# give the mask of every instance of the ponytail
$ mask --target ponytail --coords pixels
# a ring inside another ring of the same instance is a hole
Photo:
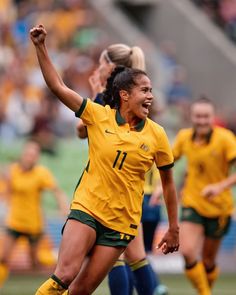
[[[131,68],[134,68],[139,69],[145,71],[145,58],[143,50],[139,47],[137,46],[133,46],[135,47],[132,47],[130,52]]]
[[[114,94],[113,93],[115,89],[114,88],[115,85],[113,85],[115,78],[117,75],[125,70],[125,66],[117,66],[112,72],[108,79],[107,80],[106,88],[103,92],[103,100],[105,104],[106,105],[110,105],[111,108],[119,108],[119,103],[120,105],[119,98],[118,100],[114,98]]]
[[[111,62],[115,64],[116,65],[122,65],[126,67],[132,68],[136,68],[141,70],[145,70],[145,59],[143,50],[139,47],[138,46],[130,47],[128,45],[117,43],[118,44],[113,44],[109,46],[103,51],[101,56],[103,56],[109,63]]]

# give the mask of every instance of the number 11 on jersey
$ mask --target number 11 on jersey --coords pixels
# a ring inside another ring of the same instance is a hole
[[[121,150],[117,150],[117,155],[113,164],[113,168],[117,168],[115,167],[118,166],[118,169],[121,170],[124,163],[125,159],[127,155],[127,152],[122,152]],[[121,156],[121,161],[119,165],[118,163],[119,159]]]

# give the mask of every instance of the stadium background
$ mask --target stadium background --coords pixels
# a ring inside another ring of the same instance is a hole
[[[157,121],[165,127],[171,139],[180,128],[189,124],[187,108],[191,100],[201,95],[209,96],[215,101],[217,108],[216,123],[236,131],[236,104],[235,99],[236,49],[235,45],[236,27],[230,19],[236,19],[236,1],[144,0],[115,1],[109,0],[68,0],[64,1],[48,0],[27,1],[0,0],[0,167],[18,158],[22,145],[28,136],[33,136],[41,142],[43,150],[42,162],[52,169],[62,187],[70,199],[82,170],[86,163],[87,151],[87,142],[77,139],[75,130],[76,120],[71,112],[59,103],[46,89],[28,35],[29,30],[34,24],[43,23],[47,29],[49,37],[47,43],[52,58],[67,84],[87,97],[91,96],[87,79],[96,66],[96,62],[102,49],[109,44],[121,42],[142,46],[147,57],[148,72],[152,78],[156,100],[154,108],[154,115]],[[37,286],[52,269],[50,265],[35,273],[29,270],[27,255],[27,246],[23,239],[18,244],[12,258],[12,270],[13,274],[0,294],[7,295],[16,294],[23,295],[32,294]],[[235,294],[236,284],[234,277],[236,272],[236,215],[233,224],[222,245],[219,260],[223,274],[216,286],[214,294]],[[170,288],[170,294],[194,294],[182,274],[182,260],[178,254],[166,256],[157,253],[150,257],[154,269],[161,273],[163,280]],[[47,248],[52,248],[56,255],[60,237],[60,229],[63,222],[56,213],[55,206],[49,195],[45,195],[44,202],[45,214],[47,222],[47,236],[42,245],[42,258],[49,264]],[[176,183],[180,185],[184,162],[180,162],[175,169]],[[6,204],[0,202],[0,228],[2,234]],[[106,283],[95,294],[108,295]],[[157,240],[165,226],[165,219],[157,232]],[[233,2],[229,7],[223,2]]]

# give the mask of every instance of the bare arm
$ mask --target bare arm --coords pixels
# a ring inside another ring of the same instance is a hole
[[[35,47],[39,64],[46,83],[50,89],[61,101],[64,104],[69,108],[74,111],[78,111],[84,99],[78,94],[66,86],[59,75],[50,60],[45,43],[47,33],[43,25],[38,25],[40,26],[35,27],[30,30],[30,36],[33,43]]]
[[[98,70],[95,70],[91,76],[89,78],[89,83],[91,87],[92,92],[92,96],[91,100],[94,101],[97,95],[97,94],[101,93],[104,89],[101,84],[100,75]],[[79,138],[84,139],[88,137],[87,129],[82,120],[79,120],[79,121],[76,128],[77,130],[77,134]]]
[[[160,175],[163,189],[163,193],[166,206],[167,210],[169,224],[169,228],[168,230],[161,241],[158,245],[158,248],[161,248],[163,246],[162,250],[164,254],[166,254],[170,252],[178,251],[179,245],[179,237],[178,214],[178,208],[177,197],[173,178],[173,174],[171,169],[167,169],[169,170],[160,170]]]
[[[66,195],[65,194],[57,185],[52,191],[54,195],[59,209],[62,216],[67,216],[69,212],[69,206]]]
[[[202,195],[210,199],[226,190],[230,188],[234,185],[236,184],[236,173],[234,173],[232,174],[220,182],[212,184],[207,185],[203,190],[202,193]],[[235,168],[236,161],[233,162]]]

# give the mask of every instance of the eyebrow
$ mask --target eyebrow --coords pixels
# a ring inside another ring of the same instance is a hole
[[[141,89],[148,89],[152,90],[152,87],[144,86],[140,86]]]

